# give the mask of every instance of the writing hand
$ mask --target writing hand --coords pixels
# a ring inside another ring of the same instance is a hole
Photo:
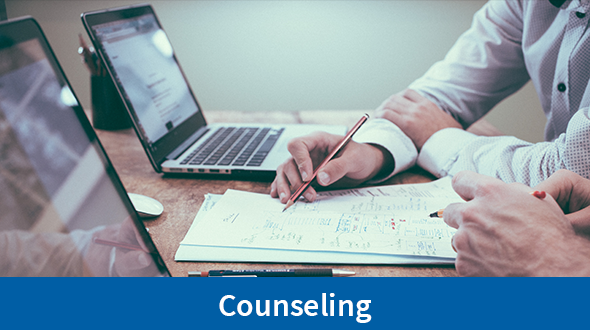
[[[277,168],[277,174],[271,186],[270,195],[275,198],[279,198],[282,203],[286,203],[291,195],[303,182],[311,179],[314,170],[337,145],[342,140],[342,136],[321,132],[317,132],[307,136],[296,138],[289,142],[288,149],[292,156]],[[387,158],[383,151],[377,147],[367,144],[360,144],[351,140],[343,150],[320,171],[317,176],[317,183],[322,186],[332,185],[337,182],[341,185],[357,185],[375,176],[386,163]],[[314,201],[317,195],[314,187],[309,187],[303,195],[306,200]]]
[[[117,239],[122,242],[124,242],[142,247],[144,251],[129,250],[123,249],[116,249],[114,267],[118,276],[128,277],[147,276],[158,276],[159,272],[150,254],[146,252],[147,248],[140,236],[131,219],[127,218],[121,225],[120,229],[117,234]]]
[[[148,250],[132,222],[131,218],[127,218],[122,223],[108,226],[99,231],[95,232],[89,243],[88,251],[85,257],[85,262],[87,275],[98,276],[102,277],[109,276],[155,276],[159,275],[157,267],[149,253],[143,252]],[[95,242],[94,238],[110,241],[123,243],[142,248],[144,251],[140,251],[121,248]],[[113,260],[113,251],[115,252]]]
[[[463,128],[454,118],[442,110],[436,105],[412,89],[407,89],[391,96],[380,105],[375,111],[375,117],[387,119],[397,125],[414,143],[419,151],[425,143],[433,134],[442,129],[451,127],[458,128]]]

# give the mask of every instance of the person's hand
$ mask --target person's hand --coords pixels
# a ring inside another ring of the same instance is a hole
[[[140,236],[132,222],[131,218],[127,218],[120,224],[112,225],[108,226],[101,230],[94,233],[89,243],[88,252],[84,258],[86,267],[89,275],[102,277],[113,276],[158,276],[159,272],[156,265],[143,242]],[[142,250],[131,250],[98,243],[95,239],[101,239],[114,242],[119,242],[136,246]],[[114,249],[114,260],[112,252]]]
[[[576,235],[570,223],[554,199],[548,194],[543,200],[528,194],[532,189],[520,184],[507,184],[497,179],[470,172],[459,172],[453,179],[453,188],[468,203],[457,203],[449,205],[443,212],[444,222],[458,230],[451,241],[458,254],[455,263],[458,274],[464,276],[590,276],[590,241]]]
[[[144,251],[122,249],[116,248],[115,257],[114,270],[118,276],[127,277],[135,277],[139,276],[146,277],[154,277],[160,274],[152,257],[147,251],[147,249],[131,218],[127,218],[121,225],[120,229],[117,234],[117,239],[119,242],[123,242],[141,247]]]
[[[408,89],[391,96],[380,105],[375,111],[375,117],[387,119],[395,124],[412,140],[419,151],[425,143],[433,134],[442,129],[451,127],[458,128],[463,128],[454,118],[442,110],[435,104],[424,97],[414,90]]]
[[[310,180],[315,169],[339,143],[344,137],[324,132],[317,132],[307,136],[296,138],[289,142],[288,149],[292,156],[277,168],[277,174],[271,185],[270,195],[275,198],[279,198],[282,203],[286,203],[292,193],[305,181]],[[357,185],[377,175],[382,168],[391,168],[393,160],[389,154],[374,145],[362,144],[350,141],[343,150],[318,173],[316,181],[320,186],[328,186],[337,182],[342,186]],[[304,198],[310,202],[315,200],[317,194],[314,188],[310,186],[303,194]]]
[[[567,170],[559,170],[546,180],[535,187],[536,190],[542,190],[551,195],[557,202],[560,206],[576,232],[590,237],[590,180],[584,178],[577,174]]]
[[[95,239],[116,240],[116,238],[120,228],[120,224],[107,226],[100,230],[92,233],[87,242],[88,246],[87,252],[83,258],[84,268],[84,276],[101,277],[107,277],[111,276],[110,272],[111,256],[111,252],[114,248],[112,246],[95,243]]]

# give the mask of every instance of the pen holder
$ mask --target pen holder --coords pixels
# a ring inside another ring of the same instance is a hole
[[[91,92],[92,114],[93,124],[95,129],[110,130],[117,130],[131,128],[131,123],[127,111],[115,86],[110,76],[91,75]]]

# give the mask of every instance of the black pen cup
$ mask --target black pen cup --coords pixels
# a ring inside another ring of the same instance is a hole
[[[121,98],[110,76],[91,75],[91,92],[92,114],[92,121],[95,129],[110,130],[116,130],[131,128],[131,123],[129,116]]]

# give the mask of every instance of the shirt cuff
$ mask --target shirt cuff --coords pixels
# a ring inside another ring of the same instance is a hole
[[[392,155],[395,164],[393,169],[386,175],[369,181],[369,183],[378,183],[387,180],[392,176],[415,165],[418,154],[415,146],[411,139],[403,133],[401,129],[391,122],[385,119],[380,118],[376,118],[365,123],[353,137],[354,142],[365,143],[381,146]]]
[[[417,158],[417,164],[421,167],[437,177],[443,177],[448,175],[452,166],[457,160],[459,156],[459,152],[468,144],[478,136],[462,129],[452,128],[447,128],[437,132],[430,137],[423,146]]]

